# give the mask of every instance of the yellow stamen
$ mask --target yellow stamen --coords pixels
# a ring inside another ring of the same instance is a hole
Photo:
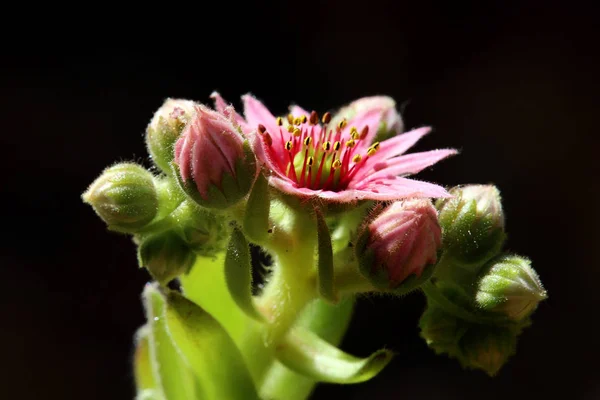
[[[293,125],[288,125],[287,128],[286,128],[289,133],[292,133],[294,129]]]
[[[354,163],[358,163],[362,160],[362,156],[360,154],[356,154],[352,159],[352,160]]]
[[[293,125],[294,119],[293,120],[293,116],[292,114],[288,114],[287,116],[287,120],[290,125]]]
[[[298,137],[301,135],[301,130],[298,128],[294,128],[292,132],[293,136]]]
[[[282,126],[283,122],[282,118],[281,117],[277,117],[276,122],[278,126]]]
[[[302,123],[302,119],[301,117],[298,117],[294,118],[294,122],[293,120],[294,125],[298,126]]]
[[[352,127],[350,131],[350,135],[353,140],[355,140],[359,138],[359,133],[356,127]]]
[[[328,141],[327,141],[322,144],[322,147],[324,151],[329,151],[331,148],[331,143]]]
[[[338,123],[338,127],[341,129],[344,129],[347,125],[347,121],[345,118]]]
[[[337,140],[334,144],[334,151],[339,151],[339,150],[341,147],[341,143],[338,141]]]
[[[286,142],[285,146],[286,150],[291,151],[293,147],[293,142],[291,141],[287,141],[289,142]]]
[[[353,139],[349,140],[345,143],[347,148],[353,148],[356,144],[355,140],[351,140]]]
[[[340,168],[342,164],[340,160],[338,159],[336,159],[332,164],[332,168],[335,169],[336,169]]]
[[[309,156],[307,160],[307,164],[308,166],[312,166],[313,165],[313,161],[314,161],[312,156]]]
[[[322,121],[324,124],[328,124],[331,120],[331,114],[328,112],[326,112],[323,116]]]
[[[306,137],[303,142],[305,146],[309,146],[312,140],[312,138],[310,137]]]
[[[311,125],[317,125],[319,121],[319,116],[317,112],[316,111],[312,111],[310,115],[310,116],[309,120]]]
[[[303,124],[307,122],[308,119],[306,115],[303,115],[301,118],[301,123],[303,123]]]

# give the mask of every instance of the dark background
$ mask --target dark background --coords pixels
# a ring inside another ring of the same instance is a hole
[[[134,247],[129,238],[110,233],[79,196],[104,167],[118,160],[137,160],[149,166],[142,137],[147,124],[166,96],[206,101],[214,88],[239,107],[239,96],[251,91],[277,113],[284,113],[291,102],[323,112],[365,95],[388,94],[404,106],[403,114],[408,128],[431,124],[436,130],[414,148],[459,147],[463,153],[418,176],[447,185],[494,182],[503,193],[509,236],[507,249],[530,257],[551,296],[535,313],[533,326],[523,333],[516,354],[494,380],[479,372],[461,370],[456,361],[434,355],[418,336],[417,322],[425,302],[418,293],[398,300],[363,298],[342,348],[361,356],[385,345],[399,355],[379,377],[365,384],[350,386],[321,385],[313,398],[431,399],[522,399],[560,396],[571,399],[600,399],[597,322],[599,273],[596,258],[598,237],[597,112],[598,108],[595,55],[598,50],[597,14],[573,2],[426,2],[357,2],[212,4],[196,11],[181,4],[144,5],[148,15],[126,16],[121,7],[94,6],[74,19],[61,12],[77,12],[73,8],[42,10],[54,13],[19,32],[5,29],[1,63],[2,155],[9,158],[2,176],[3,210],[2,290],[0,297],[0,397],[8,399],[132,399],[133,393],[131,370],[132,334],[144,321],[139,295],[148,276],[136,267]]]

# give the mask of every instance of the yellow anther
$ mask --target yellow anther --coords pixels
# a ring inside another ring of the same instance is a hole
[[[293,142],[291,141],[287,141],[289,142],[286,142],[285,146],[286,150],[291,151],[293,147]]]
[[[313,139],[309,136],[310,137],[306,137],[303,142],[305,146],[309,146],[312,140]]]
[[[287,120],[290,125],[294,125],[293,124],[294,119],[292,114],[288,114],[287,116]]]
[[[352,127],[350,131],[350,135],[353,140],[354,140],[358,139],[360,135],[356,127]]]
[[[307,160],[307,164],[308,166],[312,166],[313,165],[313,161],[314,161],[312,156],[309,156]]]
[[[299,126],[302,122],[302,118],[300,117],[295,117],[293,121],[294,125],[295,125]]]
[[[322,144],[322,147],[324,151],[329,151],[331,148],[331,143],[328,141],[327,141]]]
[[[282,126],[283,122],[282,118],[281,117],[277,117],[276,122],[278,126]]]
[[[339,151],[341,147],[341,143],[338,141],[337,140],[334,144],[334,151]]]
[[[298,128],[294,128],[292,132],[293,136],[298,137],[301,135],[301,130]]]
[[[326,112],[323,116],[322,121],[324,124],[328,124],[331,120],[331,114],[328,112]]]
[[[338,127],[341,129],[344,129],[347,125],[347,121],[345,118],[343,119],[338,123]]]
[[[332,168],[335,169],[336,169],[340,168],[342,164],[340,160],[338,159],[336,159],[332,164]]]
[[[352,160],[354,163],[358,163],[362,160],[362,156],[360,154],[356,154],[352,159]]]
[[[286,128],[289,133],[292,133],[294,129],[293,125],[288,125],[287,128]]]
[[[369,149],[368,147],[367,154],[369,156],[373,156],[377,151],[377,149],[370,147]]]
[[[376,150],[378,150],[380,146],[380,142],[376,142],[374,143],[373,143],[370,147]]]
[[[355,140],[351,140],[353,139],[349,140],[345,143],[346,147],[351,148],[355,147],[356,143]]]
[[[303,124],[307,122],[308,120],[307,116],[305,115],[304,114],[301,118],[301,123],[303,123]]]

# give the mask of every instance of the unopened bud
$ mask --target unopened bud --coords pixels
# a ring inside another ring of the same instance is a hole
[[[476,272],[483,264],[494,256],[500,251],[505,239],[504,226],[504,218],[499,191],[492,185],[469,185],[454,188],[449,192],[456,197],[438,201],[436,205],[439,211],[439,222],[442,227],[445,255],[464,268]]]
[[[138,260],[140,267],[145,267],[156,281],[162,284],[165,284],[182,274],[187,273],[192,266],[195,260],[195,254],[181,238],[174,231],[168,231],[142,239],[138,249]]]
[[[193,116],[175,145],[175,153],[174,166],[181,187],[195,202],[204,207],[222,209],[230,207],[248,194],[257,173],[257,168],[254,156],[238,131],[233,125],[231,121],[222,114],[202,106],[198,105]]]
[[[412,199],[396,202],[389,206],[369,223],[364,228],[357,241],[356,252],[361,273],[377,288],[402,293],[409,291],[417,287],[421,282],[429,277],[437,260],[437,252],[441,245],[441,230],[438,224],[436,211],[429,200],[421,199]]]
[[[481,369],[491,376],[496,375],[501,368],[515,352],[516,348],[517,335],[514,330],[508,327],[479,325],[471,325],[459,341],[458,346],[460,353],[458,358],[462,365],[467,368]]]
[[[404,124],[402,119],[396,108],[396,103],[391,97],[383,96],[372,96],[358,99],[347,105],[341,108],[332,120],[332,124],[336,124],[345,118],[349,120],[358,114],[373,111],[379,111],[381,114],[381,122],[376,135],[374,141],[382,141],[388,138],[396,135],[400,133],[404,130]]]
[[[195,206],[193,211],[183,225],[179,227],[179,233],[190,249],[199,255],[207,257],[212,257],[226,249],[231,230],[224,216],[220,214],[215,214],[206,209]]]
[[[109,229],[129,233],[134,233],[154,219],[158,209],[158,198],[152,174],[141,166],[131,163],[121,163],[106,169],[90,186],[82,196],[83,200],[91,205],[100,218],[107,224]]]
[[[536,309],[539,302],[545,299],[547,295],[537,274],[531,266],[530,261],[519,256],[503,255],[492,260],[482,271],[476,296],[477,305],[485,310],[503,314],[515,321],[520,321],[527,317]]]
[[[165,172],[171,171],[170,164],[174,156],[174,145],[176,141],[194,112],[194,102],[188,100],[172,99],[167,99],[161,107],[155,114],[147,128],[146,139],[147,148],[154,162],[159,168]]]

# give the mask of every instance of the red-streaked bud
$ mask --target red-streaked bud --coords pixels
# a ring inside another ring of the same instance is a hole
[[[438,223],[436,210],[428,199],[410,199],[403,201],[398,201],[389,206],[364,227],[357,241],[356,252],[361,272],[375,287],[384,290],[392,290],[397,293],[405,293],[415,288],[430,277],[437,259],[437,253],[441,246],[441,229]]]
[[[173,99],[168,98],[155,114],[147,128],[146,141],[148,151],[151,156],[153,161],[159,168],[165,172],[170,171],[170,164],[173,159],[173,148],[176,141],[194,112],[195,103],[189,100]]]
[[[238,131],[227,116],[201,105],[197,105],[194,114],[175,145],[174,167],[181,186],[188,195],[201,206],[222,209],[233,205],[248,193],[256,175],[257,168],[254,156]]]

